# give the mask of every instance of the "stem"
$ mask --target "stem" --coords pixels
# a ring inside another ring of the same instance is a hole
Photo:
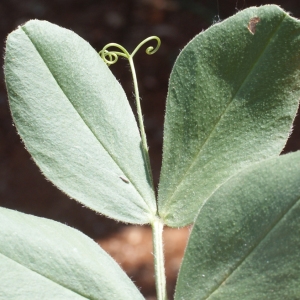
[[[152,224],[153,240],[153,250],[154,260],[155,278],[156,282],[157,300],[167,300],[166,287],[166,281],[164,264],[163,241],[162,237],[163,229],[163,224],[160,219],[156,218],[153,222]]]
[[[153,190],[155,190],[154,187],[153,179],[152,174],[148,149],[150,149],[148,147],[145,130],[144,128],[143,119],[140,101],[138,86],[135,68],[134,66],[133,59],[130,55],[128,58],[132,74],[133,80],[135,97],[136,101],[138,120],[139,126],[142,142],[142,150],[146,166],[147,171]]]
[[[136,73],[133,61],[133,57],[140,48],[147,42],[154,39],[158,42],[155,48],[151,46],[146,49],[146,53],[150,55],[154,54],[159,48],[161,43],[159,37],[153,36],[146,39],[138,45],[131,55],[127,51],[123,46],[115,43],[111,43],[105,46],[99,53],[106,64],[110,65],[116,63],[119,55],[120,56],[127,58],[129,62],[132,74],[137,111],[138,120],[142,143],[142,151],[145,163],[146,171],[150,182],[154,191],[155,191],[152,174],[146,136],[144,127],[137,80]],[[153,242],[154,265],[157,295],[157,300],[167,300],[166,285],[166,281],[164,265],[163,240],[162,238],[163,228],[163,224],[157,215],[152,222]],[[118,48],[121,52],[117,51],[108,51],[109,46]]]
[[[163,224],[157,216],[152,223],[153,241],[153,250],[154,262],[155,276],[157,296],[157,300],[167,300],[166,289],[166,281],[164,264],[163,241],[162,237],[163,229]],[[136,102],[138,119],[138,121],[141,135],[143,155],[145,160],[147,171],[154,191],[154,186],[151,168],[147,142],[146,135],[144,127],[141,107],[138,87],[136,73],[133,61],[134,52],[128,59],[132,73]]]

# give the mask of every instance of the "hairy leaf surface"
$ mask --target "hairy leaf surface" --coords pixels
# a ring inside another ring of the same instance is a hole
[[[176,62],[170,78],[164,132],[163,160],[158,197],[159,213],[168,226],[182,226],[192,222],[203,202],[221,185],[231,176],[253,163],[279,154],[283,148],[289,135],[300,97],[300,23],[274,4],[266,6],[249,8],[224,21],[215,25],[197,36],[183,49]]]
[[[13,119],[26,147],[46,177],[68,195],[92,209],[119,220],[132,223],[148,223],[156,211],[155,196],[146,170],[141,148],[141,140],[135,119],[123,89],[94,49],[86,42],[73,32],[47,22],[34,20],[24,24],[8,36],[5,60],[5,76]]]
[[[79,231],[54,221],[37,217],[6,209],[0,207],[0,264],[1,268],[0,277],[0,299],[34,299],[38,300],[45,299],[68,299],[121,300],[144,299],[138,290],[117,263],[93,241]]]
[[[300,152],[272,158],[254,165],[248,168],[230,179],[211,196],[201,209],[195,223],[190,237],[177,284],[175,300],[246,300],[269,299],[275,300],[290,299],[298,299],[300,294],[300,250]]]

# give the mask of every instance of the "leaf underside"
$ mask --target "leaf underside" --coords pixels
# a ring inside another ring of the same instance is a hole
[[[230,179],[212,195],[201,209],[194,225],[180,271],[176,291],[175,300],[200,300],[204,299],[215,300],[246,300],[269,299],[276,300],[289,299],[294,300],[299,299],[300,291],[300,250],[300,152],[265,160],[250,167]]]
[[[0,299],[68,299],[121,300],[144,299],[133,283],[115,261],[92,240],[80,232],[67,226],[51,220],[40,218],[0,207],[0,264],[1,268],[0,277]]]
[[[94,210],[115,219],[131,223],[148,223],[156,212],[155,196],[146,170],[141,148],[141,140],[135,119],[123,89],[94,49],[75,33],[45,21],[33,20],[23,25],[9,35],[6,43],[5,72],[6,82],[12,115],[19,133],[26,147],[45,176],[71,197]]]
[[[182,226],[192,223],[200,207],[217,188],[239,171],[255,162],[280,154],[288,138],[297,109],[300,96],[300,37],[300,23],[274,4],[265,6],[249,8],[224,21],[213,26],[193,39],[182,51],[175,64],[170,78],[164,129],[163,161],[158,196],[159,213],[167,226]]]

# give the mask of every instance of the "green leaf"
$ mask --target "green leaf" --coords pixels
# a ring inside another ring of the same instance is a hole
[[[242,300],[270,299],[274,300],[291,299],[299,299],[300,291],[300,264],[300,234],[300,152],[276,158],[272,158],[254,165],[231,178],[211,196],[201,209],[191,234],[177,283],[176,300],[199,300],[203,299],[216,300]]]
[[[168,226],[182,226],[192,222],[204,201],[231,176],[253,163],[270,157],[279,155],[289,135],[292,123],[296,113],[300,96],[300,37],[300,23],[274,4],[265,6],[249,8],[199,34],[183,49],[176,62],[170,78],[164,133],[163,160],[158,198],[159,214]]]
[[[121,300],[144,299],[133,283],[121,269],[116,262],[93,241],[79,231],[54,221],[33,216],[6,209],[0,207],[0,264],[1,268],[0,279],[0,299],[7,299],[82,299]]]
[[[156,212],[155,196],[146,170],[141,148],[141,140],[134,116],[123,90],[106,65],[90,45],[74,33],[45,21],[35,21],[28,22],[9,35],[7,41],[5,61],[5,74],[12,115],[19,133],[31,155],[46,177],[71,197],[92,209],[113,218],[130,223],[148,223]]]

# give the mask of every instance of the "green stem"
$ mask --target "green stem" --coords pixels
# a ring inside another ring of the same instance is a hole
[[[130,66],[132,74],[134,87],[135,99],[136,99],[137,113],[139,126],[142,142],[142,149],[145,162],[148,175],[154,191],[154,186],[151,168],[150,159],[148,150],[148,146],[144,126],[142,113],[140,101],[138,86],[135,68],[134,65],[132,56],[131,55],[128,59]]]
[[[155,278],[156,282],[157,300],[167,300],[166,285],[166,281],[164,264],[163,241],[162,235],[163,231],[163,224],[159,218],[156,218],[152,224],[153,242],[153,252],[154,260]]]
[[[150,55],[155,53],[160,46],[160,38],[153,36],[146,39],[138,45],[131,55],[127,51],[123,46],[115,43],[111,43],[105,46],[99,53],[106,64],[110,65],[116,63],[119,56],[127,58],[129,62],[132,74],[136,101],[137,112],[138,120],[142,143],[142,151],[149,180],[152,186],[154,192],[154,187],[147,142],[142,113],[135,67],[134,68],[133,57],[140,48],[147,42],[151,40],[157,40],[157,45],[155,48],[151,46],[146,49],[146,53]],[[164,265],[163,240],[162,238],[163,228],[163,224],[160,219],[156,216],[152,224],[153,238],[153,246],[154,264],[157,296],[157,300],[167,300],[166,287],[166,281]],[[116,47],[121,51],[107,51],[111,47]]]

